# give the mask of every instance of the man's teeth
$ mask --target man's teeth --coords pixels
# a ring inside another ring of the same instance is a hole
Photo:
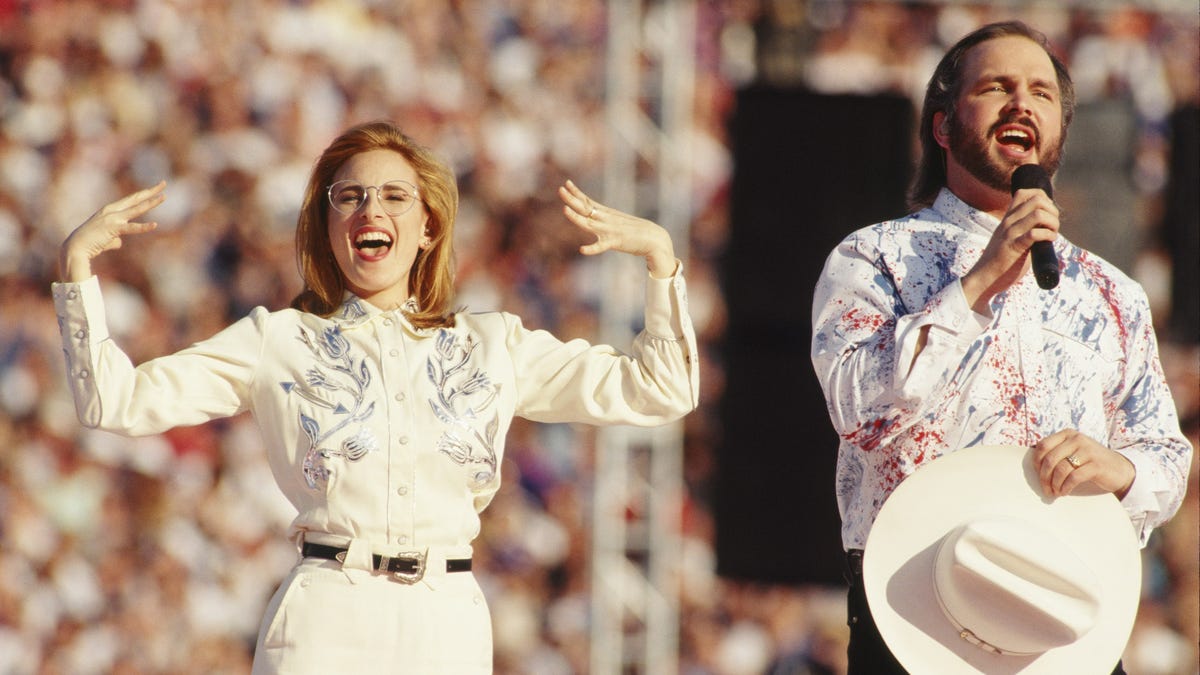
[[[1032,143],[1031,136],[1025,131],[1014,129],[1010,129],[1002,132],[999,138],[1000,142],[1010,142],[1019,144],[1025,147],[1029,147]]]

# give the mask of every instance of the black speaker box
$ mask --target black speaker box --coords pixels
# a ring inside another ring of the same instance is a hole
[[[721,265],[721,280],[730,318],[721,353],[727,382],[720,406],[722,425],[714,487],[718,573],[727,578],[774,584],[844,584],[840,523],[834,492],[834,474],[838,443],[810,359],[812,293],[826,257],[838,242],[856,228],[905,214],[905,192],[911,171],[914,143],[912,102],[901,96],[827,96],[804,91],[754,87],[740,91],[729,127],[734,160],[729,241]]]

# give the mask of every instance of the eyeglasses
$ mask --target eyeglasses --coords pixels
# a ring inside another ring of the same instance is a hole
[[[392,180],[377,186],[365,186],[355,180],[341,180],[329,186],[327,192],[330,205],[339,212],[346,215],[352,214],[364,206],[367,200],[368,190],[375,189],[377,202],[386,213],[393,216],[398,216],[408,212],[419,199],[417,186],[402,180]]]

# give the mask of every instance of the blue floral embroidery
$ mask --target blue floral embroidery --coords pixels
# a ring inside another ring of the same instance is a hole
[[[471,364],[471,357],[478,344],[472,336],[459,337],[447,330],[440,330],[436,337],[434,354],[427,360],[427,373],[437,396],[429,401],[436,416],[449,427],[438,440],[437,449],[459,465],[475,464],[483,466],[472,477],[472,488],[483,488],[495,478],[497,466],[495,439],[499,425],[498,415],[494,412],[487,414],[497,401],[500,385],[492,382],[488,375]]]
[[[349,298],[342,306],[338,318],[341,324],[347,326],[352,326],[360,324],[367,320],[369,317],[365,309],[362,307],[358,298]]]
[[[365,422],[373,413],[376,404],[365,402],[365,394],[372,377],[364,359],[352,359],[350,342],[342,335],[340,327],[327,327],[315,336],[301,326],[299,339],[313,355],[318,364],[304,372],[303,382],[281,382],[284,392],[294,393],[318,408],[333,416],[334,424],[325,431],[315,417],[300,412],[300,426],[309,440],[309,447],[304,458],[302,469],[308,488],[315,489],[329,479],[330,471],[324,460],[334,457],[343,457],[351,461],[358,461],[369,452],[378,451],[378,443],[370,429],[363,424],[355,435],[346,438],[337,449],[321,447],[322,443],[350,424]]]

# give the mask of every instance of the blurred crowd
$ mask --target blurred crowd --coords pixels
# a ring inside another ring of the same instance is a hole
[[[449,160],[459,176],[462,198],[456,237],[459,301],[470,310],[506,309],[563,337],[596,337],[602,268],[577,254],[580,237],[562,217],[553,190],[567,177],[604,201],[606,4],[552,0],[362,1],[65,0],[0,4],[0,673],[247,673],[261,609],[297,555],[282,534],[293,514],[271,478],[253,421],[245,416],[135,440],[80,428],[67,390],[51,295],[59,242],[100,205],[166,178],[168,200],[151,214],[161,227],[97,261],[113,335],[136,363],[211,335],[255,306],[284,307],[299,289],[291,233],[311,162],[338,131],[355,122],[387,116]],[[871,2],[715,0],[697,3],[697,70],[690,240],[676,242],[688,276],[692,311],[703,346],[702,408],[686,419],[680,670],[688,675],[838,673],[845,641],[843,589],[774,586],[717,578],[708,492],[718,421],[723,304],[716,269],[728,228],[726,187],[732,170],[724,126],[739,87],[756,81],[834,92],[902,92],[920,100],[922,85],[945,47],[980,23],[1014,14],[984,5]],[[1159,237],[1174,111],[1197,100],[1197,14],[1037,8],[1021,15],[1050,36],[1072,66],[1083,105],[1121,104],[1121,163],[1080,163],[1078,185],[1112,179],[1127,198],[1096,218],[1125,207],[1129,217],[1073,239],[1095,247],[1145,284],[1161,324],[1163,358],[1192,443],[1200,430],[1200,335],[1172,330],[1171,248]],[[475,566],[493,609],[497,673],[554,674],[588,671],[589,527],[593,429],[514,422],[504,466],[505,484],[485,515]],[[1185,508],[1146,548],[1143,602],[1125,663],[1130,673],[1196,674],[1200,587],[1196,470]],[[1077,214],[1090,207],[1066,185],[1061,192]],[[1067,153],[1097,151],[1084,139]],[[1111,139],[1111,125],[1090,132]]]

